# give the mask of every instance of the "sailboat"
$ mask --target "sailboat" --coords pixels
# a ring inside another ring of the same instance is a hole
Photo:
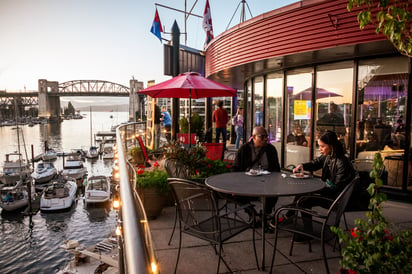
[[[30,177],[31,172],[31,168],[28,161],[24,160],[20,151],[20,130],[21,130],[17,121],[17,113],[16,116],[16,124],[18,147],[18,152],[9,154],[6,154],[6,160],[4,164],[3,171],[2,181],[5,185],[0,189],[0,207],[5,211],[13,211],[28,206],[31,199],[32,193],[32,181]],[[17,156],[18,159],[14,161],[9,159],[11,155]],[[23,144],[25,149],[24,137],[23,132],[22,134]],[[17,111],[17,103],[16,105],[16,113]],[[26,152],[26,159],[27,157],[27,150]]]
[[[97,158],[99,155],[98,147],[93,145],[93,141],[92,126],[92,109],[90,105],[90,140],[90,147],[86,155],[87,158],[92,159]]]

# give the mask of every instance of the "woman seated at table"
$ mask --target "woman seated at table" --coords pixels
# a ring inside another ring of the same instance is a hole
[[[232,167],[232,171],[266,170],[272,172],[280,172],[280,165],[276,148],[272,144],[268,143],[268,133],[264,127],[258,126],[253,129],[252,138],[250,141],[242,145],[239,149]],[[277,201],[277,198],[268,198],[266,201],[265,214],[271,214]],[[257,199],[250,197],[235,197],[238,201],[246,203]]]
[[[332,199],[336,199],[348,183],[349,184],[357,174],[350,161],[345,155],[344,149],[335,132],[330,131],[326,131],[320,138],[318,141],[319,148],[322,155],[312,161],[307,163],[299,164],[292,172],[303,175],[303,171],[311,171],[311,172],[322,169],[322,175],[321,179],[326,182],[327,187],[323,189],[318,193],[320,196]],[[331,204],[327,201],[316,199],[312,199],[309,197],[302,200],[299,204],[300,207],[309,208],[316,206],[320,206],[325,208],[329,208]],[[312,223],[311,216],[303,213],[302,214],[307,232],[312,230]],[[285,222],[295,213],[291,212],[287,212],[289,213],[282,217]],[[294,241],[300,242],[307,241],[307,238],[302,237]],[[299,198],[300,197],[296,197],[295,201]]]

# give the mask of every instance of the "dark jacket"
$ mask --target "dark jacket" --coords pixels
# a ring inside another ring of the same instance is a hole
[[[250,141],[240,147],[237,153],[234,164],[232,166],[232,171],[246,171],[252,167],[252,157],[253,141]],[[269,165],[268,171],[272,172],[275,171],[280,171],[279,161],[276,148],[272,144],[268,144],[262,148],[266,153],[267,157],[267,161]]]
[[[350,183],[356,176],[356,172],[353,167],[351,163],[345,156],[339,157],[334,157],[322,155],[315,159],[310,162],[302,164],[305,171],[314,171],[322,169],[322,180],[324,181],[329,180],[335,185],[331,188],[325,188],[322,192],[323,195],[331,198],[335,198],[339,195],[346,185]]]

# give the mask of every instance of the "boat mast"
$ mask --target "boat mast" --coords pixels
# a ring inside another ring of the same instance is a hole
[[[92,108],[90,105],[90,146],[91,146],[93,145],[92,140],[93,142],[92,133]]]

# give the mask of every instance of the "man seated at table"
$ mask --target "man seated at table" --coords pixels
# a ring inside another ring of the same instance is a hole
[[[280,172],[280,166],[277,151],[275,147],[272,144],[268,143],[268,133],[264,127],[258,126],[253,129],[252,138],[250,141],[242,145],[237,152],[235,160],[232,166],[232,171],[248,171],[252,169],[255,170],[265,170],[271,172]],[[271,214],[277,201],[276,197],[268,198],[266,200],[265,215]],[[237,200],[243,203],[247,203],[257,199],[250,197],[236,197]]]

